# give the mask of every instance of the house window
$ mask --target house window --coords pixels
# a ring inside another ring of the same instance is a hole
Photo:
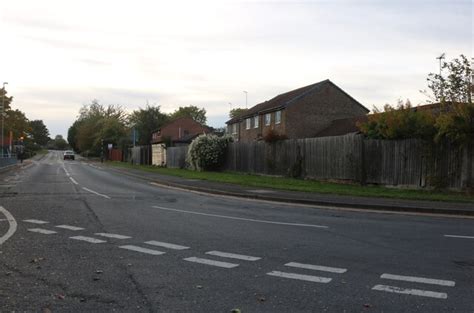
[[[275,124],[280,124],[281,122],[281,111],[276,111],[275,114]]]
[[[237,123],[233,123],[235,124],[232,124],[232,134],[237,134]]]
[[[252,119],[248,118],[246,120],[246,128],[248,131],[251,127],[251,120]]]
[[[258,128],[259,126],[259,117],[258,115],[254,117],[254,128]]]
[[[271,121],[271,113],[267,113],[266,115],[265,113],[265,124],[266,126],[270,125]]]

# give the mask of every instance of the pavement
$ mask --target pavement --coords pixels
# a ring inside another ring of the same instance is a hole
[[[421,213],[454,215],[467,216],[474,216],[474,204],[470,203],[395,199],[370,197],[362,197],[315,193],[292,191],[264,188],[256,188],[240,185],[194,179],[190,179],[148,172],[137,169],[133,169],[116,167],[106,163],[105,164],[95,163],[98,166],[106,166],[115,171],[138,178],[141,178],[159,185],[212,194],[279,202],[332,207],[351,209],[360,209],[381,211]]]

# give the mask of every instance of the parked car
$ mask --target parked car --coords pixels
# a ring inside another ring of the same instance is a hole
[[[65,151],[63,155],[64,156],[64,160],[74,160],[75,158],[75,153],[72,151]]]

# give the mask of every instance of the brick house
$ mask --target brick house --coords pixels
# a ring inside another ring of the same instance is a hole
[[[227,132],[233,136],[236,141],[247,142],[263,139],[271,130],[290,139],[314,137],[319,132],[327,127],[336,119],[349,118],[367,114],[369,110],[329,80],[325,80],[314,84],[281,94],[269,100],[254,106],[241,115],[227,121]]]
[[[185,145],[190,143],[194,138],[201,134],[211,133],[210,128],[195,121],[191,118],[187,117],[183,117],[174,120],[166,124],[156,131],[152,133],[151,147],[152,151],[152,164],[155,165],[162,166],[166,164],[166,144],[170,144],[173,146]]]

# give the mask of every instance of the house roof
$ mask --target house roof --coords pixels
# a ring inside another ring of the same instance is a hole
[[[315,137],[320,137],[339,136],[351,133],[355,133],[360,131],[359,130],[356,123],[360,123],[368,121],[368,115],[364,115],[360,116],[333,120],[329,126],[317,133]]]
[[[303,87],[281,94],[267,101],[258,104],[252,107],[244,112],[240,115],[229,120],[225,123],[230,124],[239,121],[245,118],[250,117],[262,113],[274,111],[286,107],[295,101],[301,98],[318,90],[325,85],[330,84],[335,87],[349,97],[368,112],[370,111],[357,101],[328,79],[323,81],[310,85]]]

